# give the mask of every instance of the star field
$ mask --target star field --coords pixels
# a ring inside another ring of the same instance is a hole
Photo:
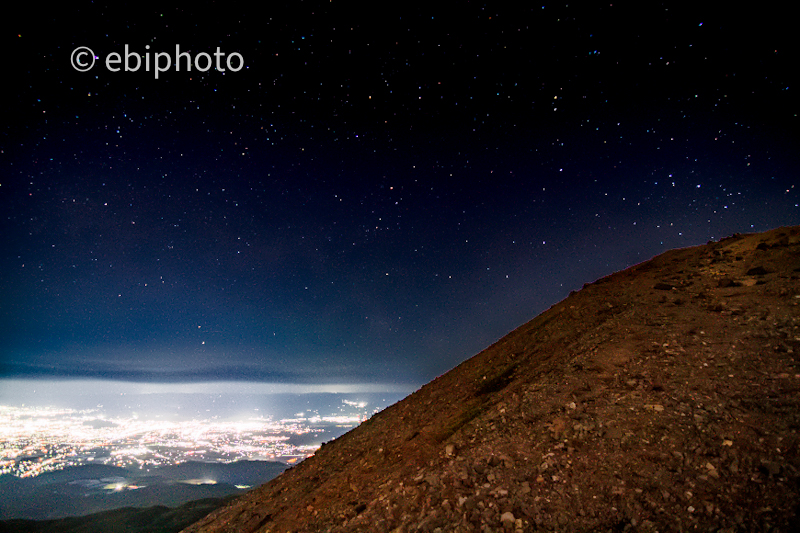
[[[798,56],[786,12],[684,7],[681,3],[576,5],[391,4],[367,12],[340,2],[299,2],[263,10],[202,1],[190,8],[120,8],[88,3],[42,12],[15,13],[4,24],[3,41],[10,54],[0,134],[0,273],[0,374],[27,377],[86,377],[154,381],[241,379],[283,382],[424,382],[434,378],[587,283],[672,248],[698,244],[730,235],[798,223],[797,100],[792,97]],[[225,71],[108,71],[101,59],[126,47],[141,55],[176,51],[241,53],[245,68]],[[88,45],[100,59],[90,72],[77,72],[70,64],[70,52]]]

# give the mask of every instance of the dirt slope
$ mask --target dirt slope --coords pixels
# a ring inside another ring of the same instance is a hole
[[[441,532],[458,531],[798,531],[800,415],[800,226],[751,235],[738,235],[707,245],[667,252],[647,262],[589,284],[469,360],[319,450],[315,456],[185,530],[189,532],[408,531]]]

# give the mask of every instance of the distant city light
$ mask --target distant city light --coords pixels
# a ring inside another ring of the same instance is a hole
[[[219,420],[213,416],[207,419],[174,421],[150,420],[140,414],[110,417],[100,408],[83,410],[20,406],[0,406],[0,474],[10,474],[20,477],[32,477],[46,472],[89,463],[144,468],[172,465],[188,461],[215,462],[230,462],[238,460],[270,460],[293,464],[313,454],[322,443],[324,428],[353,428],[374,413],[366,412],[367,403],[343,400],[339,413],[323,416],[313,411],[300,413],[296,417],[276,420],[261,416],[240,420]],[[104,488],[113,491],[138,489],[119,481],[108,482]],[[291,436],[311,435],[310,444],[291,444]],[[195,484],[216,484],[214,479],[200,479]]]

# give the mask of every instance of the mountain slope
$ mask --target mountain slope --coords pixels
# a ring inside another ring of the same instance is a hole
[[[422,531],[643,530],[797,530],[800,406],[800,373],[797,356],[800,345],[800,228],[794,226],[754,235],[738,235],[707,245],[667,252],[647,262],[589,284],[469,360],[319,450],[315,456],[184,530],[188,532],[385,531]]]

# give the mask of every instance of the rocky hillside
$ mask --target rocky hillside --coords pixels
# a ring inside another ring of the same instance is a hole
[[[739,235],[698,247],[672,251],[586,286],[451,371],[322,448],[313,457],[184,530],[188,532],[319,532],[616,531],[799,531],[800,364],[800,226],[751,235]]]

